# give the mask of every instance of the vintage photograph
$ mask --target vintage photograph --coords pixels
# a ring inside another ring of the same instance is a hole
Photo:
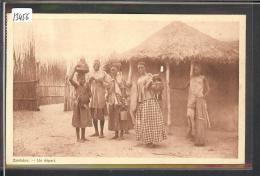
[[[6,156],[7,164],[168,164],[244,164],[245,150],[245,54],[246,17],[242,15],[186,15],[114,14],[33,14],[31,22],[14,22],[8,13],[7,24],[6,97]]]

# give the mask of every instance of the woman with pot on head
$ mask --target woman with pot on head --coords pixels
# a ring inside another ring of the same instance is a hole
[[[166,139],[166,132],[163,119],[163,115],[161,110],[157,98],[156,100],[155,92],[163,89],[163,86],[161,82],[154,81],[156,76],[151,74],[146,72],[145,62],[139,62],[137,66],[138,67],[138,71],[140,75],[137,81],[137,97],[136,120],[135,124],[136,130],[136,137],[138,141],[143,141],[141,142],[149,147],[153,147],[160,142]]]
[[[124,132],[129,129],[130,125],[131,125],[129,119],[131,119],[130,116],[128,109],[127,100],[127,95],[126,91],[127,87],[126,82],[123,77],[121,72],[119,72],[120,67],[122,63],[112,63],[110,67],[110,75],[112,79],[111,83],[108,89],[108,97],[107,95],[108,104],[109,108],[108,109],[109,118],[108,125],[108,129],[112,131],[115,131],[115,136],[111,139],[118,139],[122,140]]]
[[[92,97],[90,103],[90,110],[93,121],[95,132],[92,136],[93,137],[97,137],[104,138],[104,134],[103,131],[105,122],[105,118],[104,118],[106,111],[106,102],[105,97],[106,89],[109,85],[110,80],[111,81],[110,77],[105,71],[101,70],[100,69],[100,62],[99,60],[95,60],[93,66],[93,72],[90,72],[87,76],[87,80],[89,81],[91,88]],[[98,126],[98,121],[100,121],[100,131],[99,133]]]
[[[90,86],[87,84],[85,79],[85,75],[89,70],[84,58],[82,58],[78,64],[75,67],[72,73],[69,78],[70,83],[71,83],[75,90],[75,95],[73,103],[73,109],[72,124],[74,128],[75,126],[76,132],[77,142],[83,142],[87,140],[85,136],[85,128],[87,127],[91,127],[92,125],[89,109],[89,103],[91,95]],[[77,81],[74,80],[74,76],[76,72]],[[80,129],[81,131],[81,137],[80,134]]]

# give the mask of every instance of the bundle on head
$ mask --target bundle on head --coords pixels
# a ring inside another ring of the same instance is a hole
[[[89,68],[84,58],[81,58],[77,64],[77,66],[76,70],[79,74],[83,73],[84,74],[89,72]]]

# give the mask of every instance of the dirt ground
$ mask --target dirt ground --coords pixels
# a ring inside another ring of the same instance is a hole
[[[173,134],[168,136],[167,140],[163,141],[157,148],[148,148],[138,143],[135,139],[135,133],[132,129],[129,134],[125,135],[125,140],[110,140],[114,133],[112,131],[108,131],[106,125],[105,132],[105,138],[88,137],[89,140],[84,143],[76,143],[75,129],[72,127],[71,122],[72,112],[63,112],[63,104],[56,104],[54,105],[40,106],[41,111],[36,112],[26,111],[18,111],[14,112],[14,156],[23,156],[74,157],[78,156],[83,157],[167,157],[178,157],[217,158],[233,158],[237,157],[237,133],[232,132],[216,131],[209,130],[207,136],[207,146],[203,147],[197,147],[193,145],[193,143],[185,138],[185,127],[174,127]],[[94,132],[93,127],[86,129],[86,135],[88,136]]]

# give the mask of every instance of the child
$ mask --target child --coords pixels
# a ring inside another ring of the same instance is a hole
[[[85,76],[85,72],[80,72],[77,70],[77,66],[76,66],[71,75],[69,79],[70,83],[74,86],[75,90],[75,97],[73,105],[73,111],[72,124],[76,129],[77,142],[83,142],[87,140],[85,137],[85,127],[91,127],[92,125],[91,117],[90,116],[89,105],[91,93],[90,88],[88,84],[86,84]],[[77,74],[77,81],[76,83],[73,79],[75,72],[79,72]],[[81,139],[80,136],[80,128],[81,130]]]

